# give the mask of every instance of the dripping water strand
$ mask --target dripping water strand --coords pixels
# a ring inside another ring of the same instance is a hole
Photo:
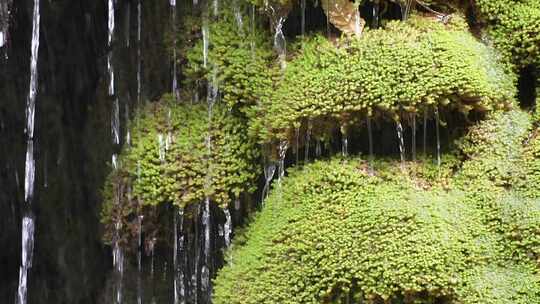
[[[368,135],[368,140],[369,158],[368,156],[369,167],[370,173],[373,173],[373,163],[374,159],[373,150],[373,139],[372,130],[371,117],[369,116],[367,116],[366,120]]]
[[[276,170],[276,166],[275,163],[270,161],[264,166],[264,170],[265,184],[262,191],[261,204],[262,205],[263,205],[266,198],[268,197],[270,185],[272,179],[274,175]]]
[[[309,160],[309,153],[311,138],[311,136],[313,125],[311,121],[312,120],[309,120],[307,126],[306,136],[305,145],[305,149],[304,153],[305,157],[305,163],[307,164]]]
[[[424,156],[427,155],[427,130],[428,114],[427,110],[424,110],[423,117],[423,152]]]
[[[348,138],[346,128],[343,124],[340,129],[342,144],[342,156],[344,157],[348,156]]]
[[[40,4],[39,0],[34,0],[32,28],[31,53],[30,62],[30,78],[29,89],[26,107],[26,124],[27,146],[25,164],[25,199],[26,207],[30,209],[25,212],[21,225],[21,263],[19,271],[19,278],[17,296],[17,300],[19,304],[26,304],[27,300],[27,289],[28,273],[32,265],[34,245],[34,219],[31,212],[31,207],[34,196],[35,168],[34,149],[34,128],[35,106],[38,84],[38,61],[40,33]]]
[[[402,166],[404,165],[405,157],[405,151],[403,133],[403,128],[401,123],[398,119],[398,121],[396,121],[396,128],[398,140],[399,150],[400,154],[400,158]]]
[[[143,298],[142,289],[142,244],[142,224],[144,216],[139,214],[138,219],[138,242],[137,263],[137,304],[142,304],[142,296]]]
[[[299,148],[300,142],[299,144],[300,130],[300,126],[297,126],[295,129],[295,164],[298,165],[299,161]]]
[[[416,115],[414,112],[412,115],[411,121],[412,120],[411,124],[412,140],[411,148],[412,154],[412,160],[415,161],[416,161]]]
[[[440,168],[441,162],[441,153],[440,134],[440,130],[439,128],[440,120],[438,108],[435,108],[435,112],[434,113],[435,117],[436,131],[436,136],[437,160],[437,164],[438,168]]]
[[[176,0],[170,0],[171,14],[171,26],[173,38],[173,45],[172,50],[173,48],[172,69],[172,82],[171,87],[172,93],[176,101],[178,101],[179,97],[178,85],[177,74],[177,43],[176,20],[177,11],[176,6]]]

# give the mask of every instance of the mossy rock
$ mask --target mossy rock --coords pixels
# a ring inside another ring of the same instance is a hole
[[[516,69],[519,69],[531,64],[536,65],[540,64],[540,36],[537,29],[540,28],[540,2],[536,0],[475,0],[477,13],[486,30],[488,36],[503,56],[504,60]]]
[[[239,244],[230,253],[230,264],[220,271],[215,281],[215,303],[511,303],[535,303],[540,301],[539,267],[540,239],[540,199],[526,196],[518,181],[526,176],[522,161],[539,158],[528,156],[523,140],[531,133],[531,115],[520,111],[494,113],[474,127],[458,144],[460,156],[441,157],[445,161],[439,170],[430,162],[401,164],[387,160],[374,160],[372,172],[362,159],[335,159],[315,162],[300,169],[293,169],[265,202],[265,209],[257,215]]]
[[[173,204],[180,208],[186,208],[204,201],[206,197],[221,207],[227,207],[233,199],[241,195],[255,190],[255,181],[258,175],[256,163],[259,153],[258,149],[254,142],[247,137],[246,120],[235,117],[221,105],[214,105],[211,116],[205,104],[190,105],[175,103],[170,96],[166,96],[159,102],[149,104],[131,123],[132,146],[126,145],[119,158],[119,168],[112,171],[104,187],[104,199],[102,220],[111,230],[115,222],[112,217],[129,218],[138,212],[137,208],[164,204]]]
[[[485,112],[512,107],[516,91],[513,85],[515,78],[506,73],[493,51],[474,38],[468,31],[465,22],[456,16],[450,24],[445,25],[430,18],[414,16],[407,22],[390,22],[385,29],[366,31],[361,39],[330,41],[320,36],[313,37],[305,41],[299,54],[288,63],[285,74],[273,92],[262,98],[250,128],[253,134],[259,136],[261,142],[293,138],[295,127],[305,128],[309,121],[312,125],[315,136],[323,136],[329,129],[343,126],[347,129],[369,116],[374,116],[378,119],[390,119],[398,121],[404,117],[438,109],[442,111],[458,111],[467,114],[472,111]]]

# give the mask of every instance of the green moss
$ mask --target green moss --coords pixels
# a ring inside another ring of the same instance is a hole
[[[206,197],[223,208],[235,197],[254,190],[254,182],[257,176],[256,169],[256,161],[258,157],[258,151],[252,140],[247,137],[244,119],[233,117],[225,108],[219,105],[213,107],[211,122],[205,105],[192,105],[176,104],[166,96],[161,102],[148,105],[132,123],[131,133],[133,144],[125,147],[120,156],[120,167],[111,173],[105,186],[104,194],[105,200],[102,215],[103,221],[112,227],[114,216],[127,217],[138,210],[133,206],[154,206],[165,203],[171,203],[182,208],[202,202]],[[208,139],[212,143],[209,150]]]
[[[488,34],[507,62],[512,64],[518,69],[531,64],[539,65],[540,51],[540,36],[537,31],[540,26],[540,3],[536,0],[476,0],[475,2],[479,16],[485,24]]]
[[[369,115],[398,120],[402,116],[439,108],[467,113],[474,110],[482,112],[510,107],[514,99],[513,77],[507,76],[491,50],[479,42],[465,30],[464,22],[456,17],[451,25],[447,25],[420,17],[413,17],[407,22],[390,22],[386,29],[366,31],[362,38],[354,41],[342,40],[333,43],[319,36],[310,39],[304,43],[301,53],[288,63],[286,71],[276,90],[261,100],[258,115],[250,126],[253,133],[258,134],[262,142],[275,139],[292,138],[295,126],[306,126],[308,119],[314,124],[314,132],[325,133],[329,128],[344,125],[349,126]]]
[[[272,67],[273,58],[274,56],[268,38],[269,34],[256,26],[250,27],[247,16],[242,16],[244,22],[241,28],[231,10],[225,10],[220,13],[220,19],[209,22],[208,29],[209,40],[207,65],[204,65],[203,54],[203,41],[201,36],[187,54],[187,63],[184,73],[186,77],[185,87],[193,87],[197,88],[200,82],[207,82],[214,83],[218,86],[223,101],[228,107],[243,111],[247,110],[245,106],[251,106],[257,103],[261,95],[269,91],[277,74],[276,69]]]
[[[370,174],[367,163],[358,159],[336,159],[316,162],[300,169],[293,169],[280,186],[275,187],[262,212],[257,214],[241,244],[230,253],[231,264],[220,271],[215,282],[215,303],[384,303],[535,303],[540,301],[540,288],[538,270],[540,263],[540,200],[534,196],[526,197],[526,193],[538,193],[525,177],[534,175],[526,172],[523,161],[539,161],[540,157],[528,154],[528,146],[523,144],[531,130],[531,115],[521,111],[495,112],[475,127],[458,143],[462,163],[454,156],[444,156],[440,169],[428,161],[404,164],[380,159],[374,161],[374,173]]]

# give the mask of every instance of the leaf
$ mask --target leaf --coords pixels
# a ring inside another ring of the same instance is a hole
[[[321,3],[330,23],[331,23],[348,36],[354,35],[358,38],[361,36],[366,22],[360,17],[360,13],[356,4],[347,0],[322,0]]]

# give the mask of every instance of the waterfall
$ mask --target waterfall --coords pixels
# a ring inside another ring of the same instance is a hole
[[[373,137],[372,132],[371,117],[369,116],[367,116],[366,120],[368,135],[369,156],[368,158],[369,166],[369,168],[372,174],[373,171],[373,162],[374,158],[373,145]]]
[[[440,167],[441,163],[441,151],[440,136],[440,132],[439,128],[440,120],[438,108],[435,108],[435,120],[436,130],[436,134],[437,162],[437,166]]]
[[[34,242],[34,219],[31,213],[31,207],[34,196],[35,166],[34,151],[34,129],[35,107],[38,85],[38,57],[40,33],[40,4],[39,0],[34,0],[31,47],[30,76],[29,90],[26,107],[26,127],[27,145],[25,165],[25,202],[30,211],[26,211],[22,221],[21,263],[19,273],[18,294],[17,298],[19,304],[26,304],[27,300],[27,284],[28,272],[32,265]]]
[[[311,139],[311,136],[313,125],[310,119],[308,122],[306,134],[305,149],[304,154],[305,152],[305,163],[307,164],[309,160],[309,151]]]
[[[400,159],[403,166],[405,159],[405,151],[403,133],[403,128],[401,122],[398,120],[396,123],[396,128],[398,140],[400,156]]]

